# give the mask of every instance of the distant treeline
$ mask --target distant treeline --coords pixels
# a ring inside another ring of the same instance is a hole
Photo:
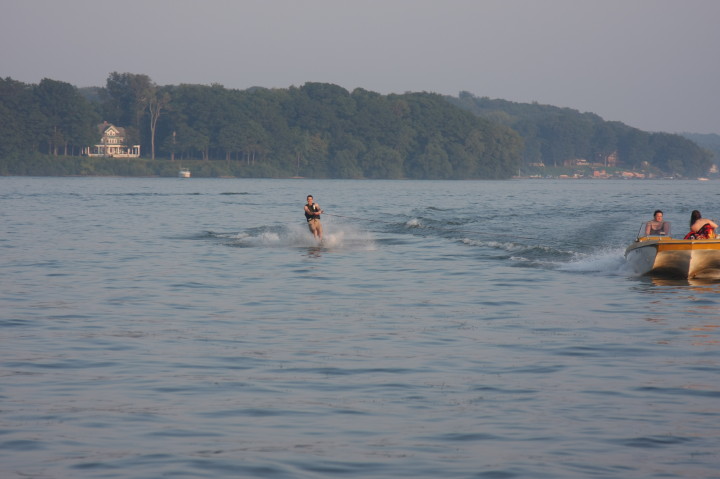
[[[430,93],[414,93],[383,95],[358,88],[351,92],[333,84],[313,83],[282,89],[251,88],[246,90],[228,89],[220,85],[157,85],[146,75],[111,72],[104,87],[79,89],[67,83],[44,78],[38,85],[21,83],[10,78],[0,79],[0,174],[74,174],[165,175],[177,173],[172,161],[200,163],[207,175],[285,177],[409,179],[507,179],[529,163],[560,165],[567,159],[582,158],[596,162],[616,151],[621,165],[628,168],[652,168],[671,174],[696,177],[708,172],[711,154],[682,136],[660,133],[646,133],[616,122],[604,122],[600,117],[567,109],[478,98],[463,92],[457,99]],[[125,128],[128,144],[141,144],[144,160],[100,160],[79,158],[83,148],[99,142],[97,125],[103,121]]]
[[[83,147],[98,142],[97,124],[102,120],[124,127],[130,144],[142,144],[143,156],[181,161],[200,159],[207,162],[224,162],[232,172],[241,176],[344,178],[405,178],[420,179],[507,178],[519,170],[523,140],[511,129],[480,118],[450,104],[440,94],[418,93],[386,96],[360,89],[351,92],[331,84],[312,83],[286,89],[253,88],[246,90],[227,89],[219,85],[187,85],[157,86],[145,75],[111,73],[104,88],[80,90],[66,83],[45,79],[37,85],[27,85],[10,79],[0,80],[0,158],[25,159],[29,154],[60,155],[79,155]]]
[[[510,101],[477,97],[463,91],[457,98],[447,97],[450,102],[492,122],[508,126],[520,134],[524,141],[523,164],[543,163],[547,166],[560,166],[568,159],[584,159],[592,163],[604,163],[604,159],[613,153],[617,154],[618,166],[634,170],[655,170],[660,173],[681,176],[701,176],[707,173],[712,164],[713,154],[684,136],[665,133],[649,133],[618,122],[605,121],[597,115],[548,105],[515,103]]]
[[[681,134],[701,147],[711,152],[713,156],[712,161],[716,164],[720,163],[720,135],[716,134],[681,133]]]

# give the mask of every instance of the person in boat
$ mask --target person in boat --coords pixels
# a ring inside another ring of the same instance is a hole
[[[657,235],[668,235],[670,232],[670,223],[663,220],[663,212],[660,210],[656,210],[653,215],[654,219],[646,223],[645,236]]]
[[[320,216],[323,212],[323,211],[318,204],[314,202],[312,195],[307,195],[307,202],[304,206],[304,212],[310,231],[316,239],[322,241],[322,225],[320,221]]]
[[[703,218],[699,210],[693,210],[691,214],[690,225],[690,232],[686,235],[684,239],[713,239],[716,237],[715,230],[718,226],[715,222],[709,219]]]

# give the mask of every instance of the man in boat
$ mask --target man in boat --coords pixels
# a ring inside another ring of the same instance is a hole
[[[313,195],[307,195],[307,202],[304,206],[304,212],[310,231],[317,240],[322,241],[322,225],[320,221],[320,216],[323,212],[319,205],[313,201]]]
[[[653,215],[654,219],[646,223],[645,236],[658,235],[669,235],[670,231],[670,223],[663,220],[663,212],[660,210],[656,210]]]
[[[709,219],[703,218],[701,213],[697,210],[693,210],[691,214],[690,225],[690,232],[686,235],[684,239],[712,239],[716,238],[715,230],[718,226],[715,222]]]

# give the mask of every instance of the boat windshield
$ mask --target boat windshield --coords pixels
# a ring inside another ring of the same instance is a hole
[[[648,221],[642,223],[638,232],[638,237],[649,236],[660,236],[671,237],[671,223],[667,221],[660,222],[652,221]]]

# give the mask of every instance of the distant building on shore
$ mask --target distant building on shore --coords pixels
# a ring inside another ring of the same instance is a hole
[[[98,125],[98,131],[100,135],[99,143],[93,146],[88,146],[83,149],[83,155],[91,157],[135,158],[140,157],[140,145],[129,146],[125,144],[125,140],[126,136],[124,128],[114,126],[106,121]]]

